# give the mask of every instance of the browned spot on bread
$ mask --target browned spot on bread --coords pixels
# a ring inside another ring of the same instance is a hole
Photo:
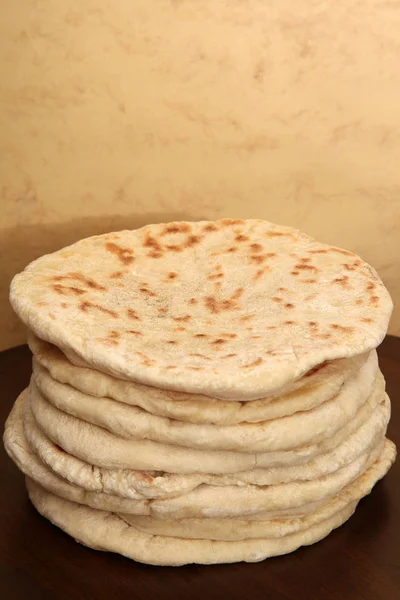
[[[187,302],[191,305],[194,305],[198,303],[198,300],[196,298],[192,298]]]
[[[209,336],[205,334],[201,333],[197,334],[193,334],[195,335],[192,337],[201,338],[208,338]]]
[[[48,306],[48,303],[45,301],[40,301],[35,304],[38,306]],[[66,303],[62,303],[61,305],[62,305]]]
[[[147,255],[148,257],[158,259],[162,257],[163,255],[162,253],[155,250],[151,250]]]
[[[295,321],[289,320],[285,321],[284,320],[284,325],[294,325],[295,323]]]
[[[262,358],[260,357],[253,361],[253,362],[246,365],[239,367],[245,369],[251,368],[257,366],[258,366],[264,362]]]
[[[139,291],[145,294],[150,297],[155,297],[158,295],[145,287],[141,287],[140,289],[139,287]]]
[[[240,316],[239,320],[245,322],[243,321],[247,321],[250,320],[254,318],[254,315],[246,315],[241,317]]]
[[[299,271],[291,271],[291,274],[295,276],[299,275]]]
[[[332,283],[336,283],[342,286],[343,287],[347,287],[349,279],[350,278],[346,275],[347,276],[339,277],[335,278],[332,282]]]
[[[301,257],[299,258],[300,262],[305,263],[307,263],[311,261],[311,258],[307,257]]]
[[[291,303],[287,303],[283,306],[285,306],[285,308],[289,309],[293,309],[294,307],[295,306]]]
[[[250,331],[253,331],[253,327],[248,327],[247,326],[246,331],[252,332]]]
[[[203,226],[203,231],[206,232],[211,232],[216,231],[219,229],[214,223],[210,223]]]
[[[278,290],[280,292],[288,292],[288,289],[284,287],[279,287]]]
[[[168,275],[168,279],[176,279],[178,277],[178,273],[174,272],[169,272]]]
[[[253,335],[252,334],[251,339],[259,339],[262,337],[259,335]]]
[[[83,284],[92,289],[100,290],[101,291],[105,291],[106,289],[104,286],[98,283],[93,279],[86,276],[79,272],[71,272],[65,275],[61,275],[52,277],[51,280],[56,281],[60,281],[69,280],[78,281]]]
[[[370,304],[374,305],[375,306],[379,304],[379,297],[377,296],[372,296],[370,299]]]
[[[309,250],[308,252],[312,254],[323,254],[328,253],[328,250],[326,249],[321,249],[317,250]]]
[[[165,367],[167,370],[177,369],[177,366],[171,365],[169,365]]]
[[[264,273],[268,270],[270,270],[271,269],[267,266],[263,268],[256,271],[255,275],[253,276],[253,280],[255,281],[261,278]]]
[[[150,358],[150,357],[143,353],[139,351],[137,351],[136,354],[141,357],[143,365],[144,363],[146,367],[147,366],[151,366],[155,364],[155,361],[151,359]]]
[[[135,310],[128,308],[126,311],[127,317],[133,320],[140,320],[140,318]]]
[[[192,247],[200,243],[202,239],[202,236],[196,235],[189,235],[187,239],[184,244],[185,247]]]
[[[166,248],[174,252],[182,252],[184,248],[183,247],[182,245],[174,244],[169,244],[171,245],[167,245]]]
[[[330,325],[330,328],[336,330],[344,332],[349,332],[349,333],[354,331],[354,329],[353,327],[343,326],[334,323]]]
[[[249,240],[249,237],[243,234],[239,234],[235,236],[235,241],[240,242],[244,242]]]
[[[204,302],[209,311],[214,314],[217,314],[224,311],[239,310],[239,307],[236,301],[237,295],[235,299],[235,293],[230,299],[224,300],[218,300],[217,298],[210,296],[204,297]]]
[[[241,297],[244,292],[244,288],[242,287],[238,288],[237,288],[233,294],[232,293],[231,299],[236,300]]]
[[[220,337],[224,337],[229,339],[233,339],[237,337],[237,334],[231,333],[219,333]]]
[[[308,323],[311,328],[318,328],[318,326],[317,322],[313,321],[311,321]]]
[[[186,316],[177,317],[173,317],[173,320],[177,322],[186,322],[190,320],[192,318],[191,315],[184,315]]]
[[[320,271],[315,266],[307,264],[301,263],[300,264],[296,264],[295,267],[296,270],[311,270],[315,272]]]
[[[267,255],[253,255],[249,256],[249,261],[256,264],[260,264],[265,261],[268,257]]]
[[[104,345],[112,347],[115,347],[119,345],[119,342],[115,339],[105,338],[97,337],[99,338],[95,338]]]
[[[51,312],[49,312],[48,315],[50,319],[54,320],[56,319],[55,315]]]
[[[186,331],[186,328],[181,326],[182,327],[177,327],[172,330],[175,332],[182,332]]]
[[[241,219],[223,219],[219,221],[222,225],[227,226],[240,225],[244,224],[244,221]]]
[[[219,279],[224,277],[224,274],[220,272],[217,273],[213,274],[212,274],[207,277],[207,279],[211,281]]]
[[[124,272],[122,271],[114,271],[110,276],[109,275],[110,279],[118,279],[123,277],[124,276]]]
[[[147,232],[143,243],[144,248],[145,247],[150,248],[159,252],[163,251],[162,250],[162,246],[161,245],[156,238],[148,233]]]
[[[272,297],[272,301],[279,303],[283,301],[284,300],[280,297]]]
[[[349,271],[353,271],[356,270],[358,265],[355,263],[343,263],[342,265],[345,269]]]
[[[78,288],[74,286],[66,286],[59,284],[55,284],[51,286],[53,290],[57,293],[61,295],[67,295],[74,296],[72,295],[78,296],[87,293],[87,291],[80,288]]]
[[[126,330],[126,333],[133,335],[137,335],[141,336],[142,334],[141,332],[134,330]]]
[[[199,358],[210,361],[211,359],[205,355],[197,353],[192,353],[194,354],[189,354],[189,356]]]
[[[111,339],[119,339],[121,335],[122,334],[118,331],[116,330],[112,330],[108,333],[108,337]]]
[[[172,223],[165,226],[161,234],[162,235],[164,236],[168,234],[187,233],[191,231],[191,226],[187,223],[179,222],[175,222],[177,223]]]
[[[264,248],[261,244],[257,243],[254,243],[250,244],[250,249],[255,253],[262,252]]]
[[[118,314],[114,311],[110,309],[101,306],[97,304],[95,304],[91,302],[85,301],[80,304],[79,308],[84,312],[88,312],[89,309],[93,309],[98,310],[103,313],[113,317],[113,318],[117,318]]]
[[[221,357],[223,359],[227,359],[232,358],[237,356],[237,354],[235,353],[230,353],[232,354],[228,354]]]
[[[305,299],[307,300],[305,301],[311,301],[315,299],[318,295],[317,293],[315,293],[307,295]]]
[[[227,343],[227,340],[221,339],[223,338],[219,338],[211,342],[210,343],[214,345],[221,345]]]
[[[176,340],[168,340],[167,343],[170,344],[176,344],[179,342]]]
[[[332,247],[328,249],[330,252],[334,252],[347,256],[354,256],[354,254],[348,251],[347,251],[337,248]]]
[[[266,328],[269,330],[275,330],[279,327],[275,326],[267,326]]]
[[[158,313],[162,314],[166,314],[168,312],[166,308],[164,307],[158,309]]]
[[[326,333],[322,333],[320,334],[316,334],[317,336],[318,337],[322,339],[328,339],[332,338],[332,334]]]
[[[306,283],[310,284],[317,283],[317,279],[311,278],[313,279],[305,279],[301,280],[302,283]]]
[[[370,318],[366,318],[364,317],[359,320],[366,323],[372,323],[373,321],[374,320]]]
[[[135,261],[134,254],[133,250],[129,248],[125,248],[115,243],[111,242],[106,242],[105,246],[106,249],[117,257],[123,264],[128,265]]]
[[[369,282],[368,284],[367,282],[366,289],[367,291],[371,291],[375,289],[376,287],[375,283],[371,282]]]
[[[63,308],[67,308],[69,306],[68,303],[64,302],[62,302],[60,306]]]
[[[269,231],[264,234],[268,237],[291,237],[295,238],[296,237],[292,235],[294,234],[281,232],[273,231]]]
[[[200,367],[188,366],[190,367],[186,367],[190,370],[198,371],[201,370],[205,370],[201,367]]]

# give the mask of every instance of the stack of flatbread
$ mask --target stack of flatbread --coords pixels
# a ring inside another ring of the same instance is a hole
[[[96,549],[113,551],[149,564],[173,565],[261,560],[316,542],[348,519],[359,501],[389,469],[395,458],[395,447],[385,436],[391,408],[375,351],[386,332],[392,308],[391,298],[374,270],[354,254],[318,242],[293,229],[257,220],[223,220],[215,222],[172,223],[92,237],[33,262],[11,282],[11,303],[28,328],[34,368],[30,385],[18,398],[6,424],[5,441],[7,451],[26,476],[29,497],[39,512],[80,542]]]

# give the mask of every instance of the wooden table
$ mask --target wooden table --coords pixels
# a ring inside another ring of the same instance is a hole
[[[286,556],[269,559],[261,563],[170,568],[141,565],[117,555],[93,551],[80,545],[39,515],[28,501],[22,475],[1,448],[0,539],[0,597],[4,600],[92,600],[130,599],[160,600],[202,599],[299,600],[400,600],[400,459],[394,466],[384,480],[378,483],[370,496],[362,500],[354,516],[344,525],[322,541]],[[31,366],[29,350],[25,346],[0,353],[1,418],[4,422],[18,393],[28,384]],[[388,337],[379,349],[381,365],[393,405],[393,414],[388,435],[400,448],[400,339]]]

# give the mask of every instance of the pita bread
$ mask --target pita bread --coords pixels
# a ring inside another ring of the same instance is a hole
[[[123,379],[161,388],[243,401],[259,399],[275,392],[324,361],[355,356],[374,349],[384,338],[392,309],[390,296],[375,271],[355,254],[319,243],[301,232],[262,221],[223,220],[216,222],[180,223],[152,225],[136,230],[92,237],[35,261],[12,280],[10,295],[12,306],[24,323],[39,337],[60,347],[69,359]]]
[[[157,510],[152,510],[151,500],[135,497],[130,499],[118,497],[112,494],[94,491],[88,491],[70,483],[52,472],[38,457],[29,445],[25,436],[22,421],[22,407],[24,400],[22,394],[15,404],[6,423],[4,441],[7,452],[23,473],[35,481],[44,488],[50,492],[65,499],[92,507],[108,511],[130,514],[149,515],[157,516]],[[249,516],[248,519],[256,520],[287,516],[301,516],[312,513],[323,504],[323,499],[301,506],[283,510],[269,511],[262,511]]]
[[[368,466],[370,461],[374,461],[381,450],[379,443],[373,449],[369,449],[361,454],[351,463],[331,474],[317,480],[294,482],[279,485],[261,486],[246,485],[242,487],[236,486],[228,486],[220,487],[209,485],[202,485],[189,493],[172,498],[151,501],[151,512],[161,518],[188,518],[201,516],[210,517],[218,517],[238,516],[255,514],[262,511],[281,511],[299,507],[317,500],[323,500],[337,493],[346,485],[361,474]]]
[[[350,517],[356,505],[352,501],[346,508],[330,517],[296,533],[275,537],[230,541],[221,541],[194,539],[185,539],[145,533],[116,515],[94,509],[64,500],[46,491],[27,478],[27,487],[31,501],[39,512],[53,523],[82,543],[96,549],[117,552],[137,561],[153,564],[177,566],[192,563],[209,564],[244,561],[257,562],[269,557],[290,552],[302,545],[307,545],[320,540]],[[395,457],[395,446],[387,440],[382,456],[362,477],[360,481],[361,485],[367,481],[365,493],[388,471]]]
[[[73,365],[57,347],[37,338],[33,333],[28,332],[28,342],[37,363],[48,371],[53,379],[66,384],[90,396],[111,398],[128,405],[137,406],[155,415],[193,423],[205,423],[217,425],[232,425],[244,422],[252,423],[291,415],[299,411],[309,410],[334,397],[342,388],[361,368],[369,356],[369,352],[349,359],[339,359],[326,362],[311,370],[302,378],[282,389],[279,395],[247,402],[227,401],[200,395],[164,390],[118,379],[94,370]]]
[[[347,506],[358,503],[361,498],[370,493],[377,480],[377,476],[380,471],[380,461],[384,461],[385,449],[378,459],[363,475],[342,489],[338,495],[332,497],[313,512],[301,517],[287,517],[262,521],[235,519],[201,518],[166,520],[156,518],[149,516],[119,515],[126,521],[141,531],[154,535],[192,539],[237,540],[259,538],[272,538],[285,536],[305,529],[340,512]],[[388,454],[389,458],[391,450]]]
[[[129,498],[162,498],[184,494],[203,484],[208,484],[217,486],[250,484],[263,486],[293,481],[315,479],[334,472],[353,461],[360,454],[369,448],[373,448],[384,435],[390,416],[390,403],[386,394],[383,401],[378,405],[366,421],[351,435],[334,449],[318,456],[306,463],[292,466],[274,467],[267,469],[254,469],[229,475],[191,474],[180,475],[151,471],[136,471],[129,469],[108,469],[93,466],[65,452],[47,438],[37,425],[30,411],[26,411],[24,427],[26,436],[30,446],[43,463],[61,477],[87,490],[100,491]],[[14,410],[22,411],[22,403],[17,403]]]
[[[64,412],[98,426],[102,427],[120,437],[128,439],[148,439],[163,443],[202,449],[233,450],[244,452],[263,452],[289,449],[313,443],[317,443],[332,435],[354,416],[365,401],[371,394],[376,384],[378,372],[378,359],[374,350],[362,367],[342,388],[338,395],[309,411],[301,411],[285,418],[271,420],[253,424],[243,423],[231,426],[220,426],[185,423],[152,415],[136,407],[129,406],[106,398],[95,398],[54,380],[44,368],[34,361],[33,378],[43,397],[54,406]]]
[[[217,474],[230,473],[247,470],[257,467],[268,467],[280,464],[293,464],[306,461],[325,450],[334,447],[348,436],[348,428],[354,432],[358,425],[353,423],[354,418],[336,433],[319,444],[314,444],[283,452],[247,453],[223,450],[203,450],[188,448],[146,440],[128,440],[117,437],[103,429],[62,412],[45,400],[32,380],[30,386],[30,406],[36,421],[46,436],[69,453],[93,465],[109,468],[131,468],[137,470],[159,470],[175,473],[213,473]],[[371,412],[382,399],[384,392],[384,383],[381,377],[373,392],[359,412],[366,406]]]

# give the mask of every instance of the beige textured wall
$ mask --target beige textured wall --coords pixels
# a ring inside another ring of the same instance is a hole
[[[85,0],[73,3],[60,0],[0,0],[0,295],[0,349],[23,341],[23,332],[7,305],[9,278],[33,258],[89,234],[165,220],[234,217],[259,217],[298,227],[326,242],[346,247],[362,255],[377,268],[399,305],[392,321],[391,332],[400,335],[400,2],[375,0],[349,1],[263,0]]]

